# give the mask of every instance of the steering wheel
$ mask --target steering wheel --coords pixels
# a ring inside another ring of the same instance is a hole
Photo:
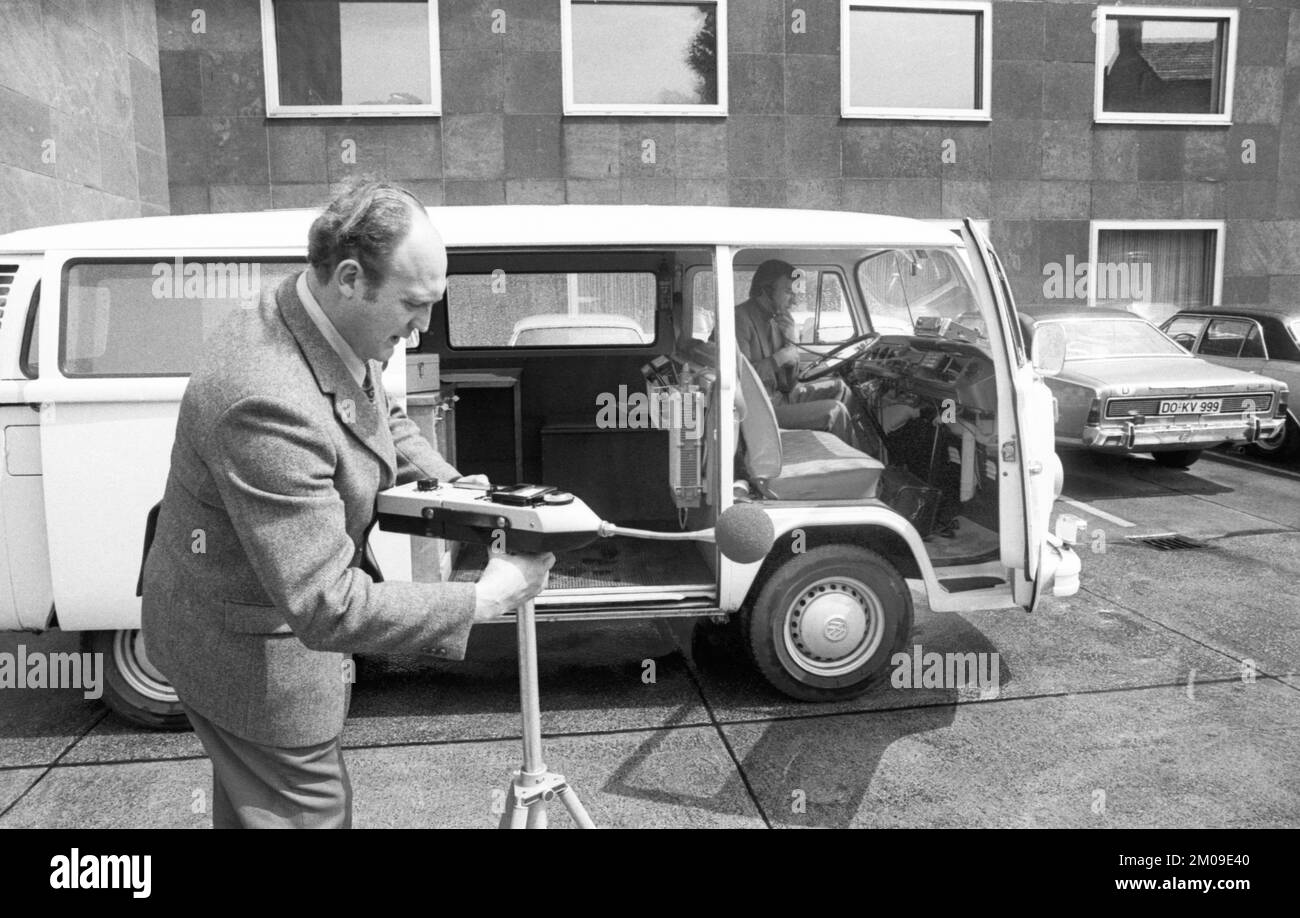
[[[856,352],[848,353],[849,349],[868,343],[880,336],[876,331],[869,331],[845,341],[818,357],[801,370],[796,379],[800,382],[811,382],[828,376],[835,372],[852,358],[857,356]]]

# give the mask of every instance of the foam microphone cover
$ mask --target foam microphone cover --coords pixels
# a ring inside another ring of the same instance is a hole
[[[771,518],[761,509],[753,503],[738,503],[731,506],[720,515],[715,528],[715,539],[721,553],[730,560],[740,563],[752,563],[763,559],[771,549],[775,541],[775,533]]]

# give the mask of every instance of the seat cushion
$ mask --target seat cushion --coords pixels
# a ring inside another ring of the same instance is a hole
[[[768,498],[784,500],[855,500],[875,497],[884,465],[878,460],[846,444],[828,431],[796,430],[780,430],[782,462],[781,475],[756,482],[759,488]]]

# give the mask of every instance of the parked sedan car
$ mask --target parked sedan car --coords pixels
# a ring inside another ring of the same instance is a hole
[[[577,345],[585,346],[626,344],[641,345],[651,343],[653,335],[646,332],[636,320],[624,315],[598,313],[576,314],[543,314],[525,317],[514,324],[508,343],[508,347],[527,347]]]
[[[1281,305],[1239,305],[1210,307],[1181,311],[1161,325],[1166,334],[1195,355],[1218,365],[1259,373],[1281,380],[1293,391],[1300,389],[1300,304]],[[1263,458],[1287,461],[1300,460],[1300,423],[1292,405],[1283,435],[1272,440],[1260,440],[1247,446],[1248,452]]]
[[[1028,340],[1047,323],[1059,324],[1065,332],[1066,350],[1062,372],[1046,381],[1058,401],[1056,440],[1106,453],[1150,453],[1161,466],[1184,467],[1194,463],[1204,449],[1227,443],[1251,443],[1277,436],[1285,425],[1288,388],[1284,383],[1253,373],[1217,366],[1190,354],[1145,319],[1127,311],[1073,306],[1046,306],[1021,309],[1021,323]]]

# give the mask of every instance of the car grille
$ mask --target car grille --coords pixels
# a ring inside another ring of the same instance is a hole
[[[1255,400],[1255,412],[1270,412],[1273,405],[1273,393],[1249,393],[1245,394],[1224,395],[1204,394],[1134,398],[1115,398],[1108,400],[1106,408],[1106,418],[1111,419],[1122,419],[1132,416],[1152,416],[1157,413],[1160,401],[1176,398],[1180,400],[1222,399],[1221,414],[1241,414],[1243,402],[1247,399]]]

